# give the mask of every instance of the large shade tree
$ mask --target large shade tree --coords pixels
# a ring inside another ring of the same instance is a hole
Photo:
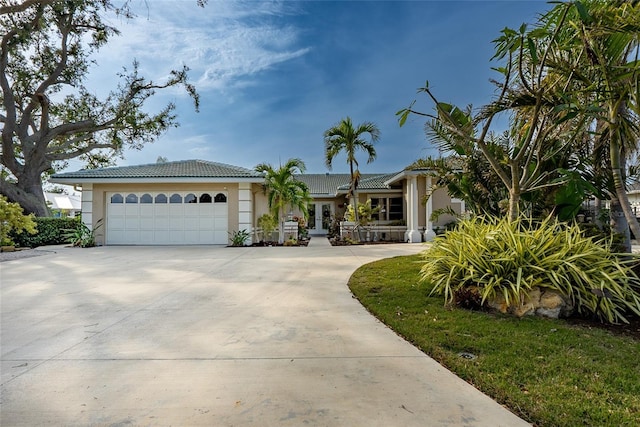
[[[305,173],[306,167],[302,159],[293,158],[277,168],[267,163],[262,163],[256,166],[255,170],[264,174],[265,180],[263,187],[264,191],[267,196],[269,207],[274,218],[278,218],[279,228],[279,243],[284,243],[284,223],[286,219],[286,210],[297,208],[307,219],[308,215],[308,204],[311,200],[307,185],[303,182],[295,179],[295,173]]]
[[[124,148],[139,148],[152,141],[169,128],[177,125],[174,104],[170,103],[159,111],[152,113],[145,110],[145,102],[158,91],[174,86],[183,86],[193,98],[197,109],[198,97],[193,86],[187,80],[187,67],[170,71],[164,81],[151,81],[139,73],[137,62],[119,72],[120,82],[107,96],[100,98],[85,84],[92,65],[91,55],[105,46],[118,30],[105,22],[105,14],[115,12],[130,19],[129,1],[121,2],[119,9],[109,0],[26,0],[2,2],[0,9],[0,122],[2,126],[0,192],[29,212],[44,217],[48,212],[42,188],[42,177],[53,170],[55,166],[70,159],[79,158],[95,165],[123,153]]]
[[[346,160],[350,168],[350,200],[354,210],[356,222],[358,222],[357,189],[360,176],[359,165],[356,156],[356,151],[364,151],[367,155],[367,163],[373,162],[376,157],[376,153],[374,145],[380,138],[380,132],[377,126],[371,122],[364,122],[354,127],[350,117],[346,117],[337,124],[324,132],[325,154],[325,163],[328,169],[332,169],[333,160],[341,153],[346,154]]]

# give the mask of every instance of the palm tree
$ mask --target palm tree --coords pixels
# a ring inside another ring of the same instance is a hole
[[[366,122],[359,124],[355,129],[350,117],[346,117],[337,124],[324,132],[325,152],[325,162],[328,169],[332,170],[332,163],[335,157],[344,150],[350,169],[350,192],[349,196],[354,209],[356,222],[358,222],[357,187],[360,175],[358,168],[359,165],[355,155],[357,150],[362,150],[368,154],[367,164],[373,162],[376,157],[376,152],[373,144],[378,141],[380,134],[378,127],[373,122]],[[370,141],[365,140],[362,136],[369,133]]]
[[[278,218],[279,228],[279,243],[284,243],[284,231],[285,209],[288,207],[292,209],[297,207],[306,218],[308,215],[308,204],[311,199],[307,185],[300,181],[296,180],[294,174],[297,172],[302,173],[307,169],[302,159],[294,158],[288,160],[285,164],[276,169],[270,164],[266,163],[262,163],[256,166],[255,170],[265,175],[265,182],[263,185],[263,189],[268,198],[268,205],[274,218]]]
[[[635,236],[640,235],[640,226],[630,205],[626,191],[626,161],[628,156],[637,152],[640,136],[638,99],[640,82],[640,64],[638,60],[640,32],[640,5],[636,2],[602,2],[595,0],[586,0],[568,6],[569,12],[562,35],[557,44],[560,53],[552,65],[555,72],[572,80],[582,95],[584,107],[592,121],[591,133],[599,150],[594,150],[595,164],[599,166],[608,163],[605,178],[610,184],[611,207],[621,209],[623,217],[612,216],[612,220],[621,231],[627,232],[630,226]],[[558,11],[562,6],[557,6],[544,17],[545,22],[553,26],[558,25]],[[626,247],[630,251],[630,241]]]

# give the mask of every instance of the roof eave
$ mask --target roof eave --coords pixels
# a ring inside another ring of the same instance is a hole
[[[384,181],[384,185],[390,185],[412,176],[419,176],[424,175],[436,172],[432,169],[405,169],[397,174],[388,179],[389,180]]]
[[[249,183],[256,183],[260,184],[264,182],[264,177],[165,177],[160,177],[130,178],[124,177],[118,178],[112,177],[108,178],[58,177],[53,176],[48,179],[51,183],[65,184],[111,184],[116,183],[120,184],[149,183],[232,183],[240,182]]]

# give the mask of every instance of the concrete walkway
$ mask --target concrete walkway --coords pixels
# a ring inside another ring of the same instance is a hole
[[[381,258],[418,252],[422,246],[409,244],[344,247],[333,247],[316,242],[308,247],[249,248],[201,247],[104,247],[88,249],[62,248],[58,253],[0,263],[1,295],[1,367],[0,426],[83,426],[167,425],[184,426],[518,426],[527,424],[432,360],[373,318],[351,295],[345,283],[357,266]]]

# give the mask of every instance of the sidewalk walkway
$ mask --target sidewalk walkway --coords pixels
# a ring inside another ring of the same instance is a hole
[[[331,247],[331,245],[327,237],[323,236],[311,236],[308,246],[309,247],[322,247],[324,248]]]

